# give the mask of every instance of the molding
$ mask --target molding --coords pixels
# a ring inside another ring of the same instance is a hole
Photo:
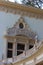
[[[8,36],[12,37],[19,36],[20,35],[28,37],[27,38],[35,40],[36,34],[37,36],[36,32],[32,31],[32,30],[24,20],[23,17],[19,17],[21,18],[16,22],[14,26],[10,28],[8,28],[6,32],[7,32],[5,36],[6,36],[10,37]],[[19,26],[20,23],[23,23],[25,26],[22,30]]]
[[[28,16],[33,18],[42,19],[43,19],[43,10],[36,8],[35,8],[31,6],[19,5],[21,4],[14,3],[7,1],[0,1],[0,11],[3,11],[7,13],[18,14],[24,16]]]

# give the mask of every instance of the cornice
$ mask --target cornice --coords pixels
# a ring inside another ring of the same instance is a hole
[[[43,10],[41,9],[35,8],[31,6],[22,5],[15,3],[14,3],[7,1],[2,1],[0,0],[0,11],[3,11],[7,13],[18,14],[25,16],[33,17],[41,19],[43,19]]]

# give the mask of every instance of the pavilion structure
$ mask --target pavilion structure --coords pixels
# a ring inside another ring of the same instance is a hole
[[[33,31],[29,24],[25,21],[24,16],[31,18],[33,18],[43,20],[43,10],[36,8],[34,8],[30,6],[22,5],[15,3],[3,0],[0,0],[0,11],[3,11],[7,13],[5,14],[10,13],[16,15],[20,15],[20,18],[16,21],[14,25],[6,30],[6,34],[4,34],[5,44],[6,42],[5,52],[3,56],[4,58],[1,60],[2,64],[3,65],[43,65],[43,40],[39,40],[38,37],[38,35],[36,31]]]

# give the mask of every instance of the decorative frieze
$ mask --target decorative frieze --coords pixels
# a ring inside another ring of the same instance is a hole
[[[31,30],[31,29],[26,23],[23,18],[24,17],[20,17],[20,18],[16,24],[11,28],[8,28],[7,33],[6,35],[9,36],[14,36],[12,37],[19,35],[21,35],[24,36],[22,35],[26,36],[31,39],[35,39],[36,33]],[[23,26],[23,27],[22,29],[19,25],[21,22]]]
[[[39,19],[37,18],[42,19],[43,19],[43,15],[34,13],[33,11],[33,13],[31,12],[23,11],[18,9],[5,6],[0,5],[2,6],[0,6],[0,11],[3,11],[7,13],[18,14],[18,15],[27,16],[35,18]]]

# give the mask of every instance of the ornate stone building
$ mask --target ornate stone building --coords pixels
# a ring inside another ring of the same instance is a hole
[[[19,5],[21,4],[14,3],[7,1],[3,1],[5,0],[1,1],[0,2],[0,65],[43,65],[43,10],[31,7],[32,6]]]

